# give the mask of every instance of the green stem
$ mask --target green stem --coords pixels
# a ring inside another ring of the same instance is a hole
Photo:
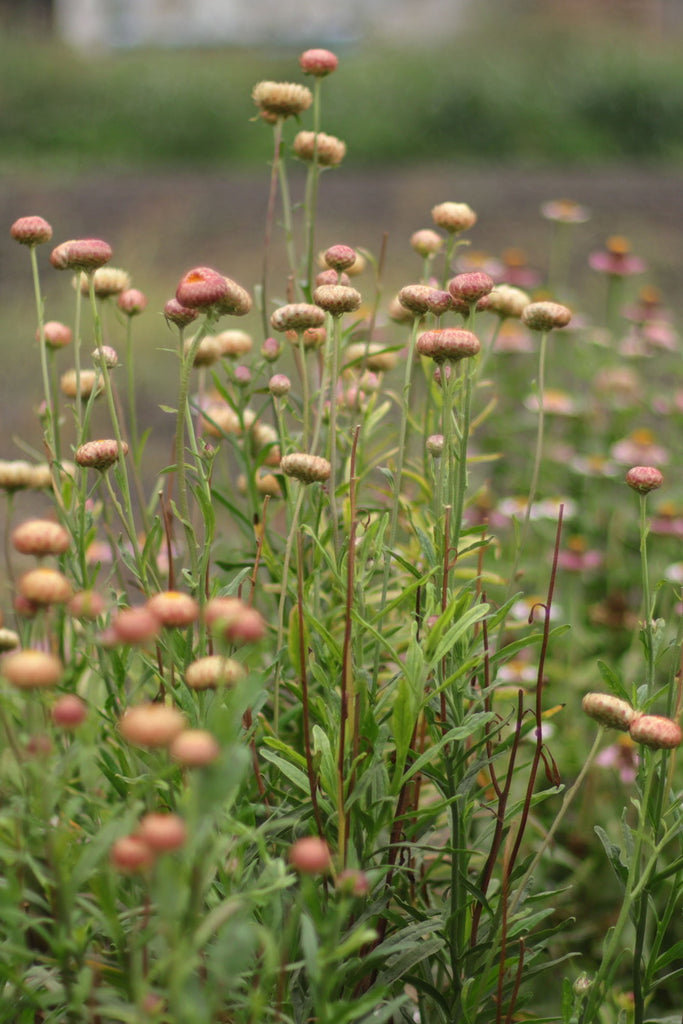
[[[316,77],[313,94],[313,122],[314,140],[313,159],[308,171],[307,176],[305,199],[305,226],[307,250],[306,257],[306,275],[304,289],[307,300],[310,301],[313,288],[315,249],[315,230],[320,167],[317,156],[318,144],[318,136],[320,129],[321,107],[320,101],[321,85],[321,79]]]
[[[646,680],[648,701],[652,696],[654,688],[655,666],[653,619],[653,605],[650,590],[647,550],[647,538],[649,531],[647,516],[647,494],[639,494],[639,507],[640,551],[643,597],[644,619],[643,625],[646,642],[647,679]]]

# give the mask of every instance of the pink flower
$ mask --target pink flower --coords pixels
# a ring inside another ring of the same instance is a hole
[[[612,236],[607,239],[605,250],[591,253],[589,257],[589,264],[592,269],[616,277],[623,277],[644,272],[647,265],[638,257],[631,254],[629,241],[622,236]]]
[[[631,784],[635,781],[639,762],[639,757],[633,742],[629,735],[623,735],[613,744],[601,751],[596,758],[596,764],[601,767],[614,768],[618,770],[620,780],[625,784]]]

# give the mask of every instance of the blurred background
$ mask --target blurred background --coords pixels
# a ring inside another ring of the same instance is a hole
[[[430,225],[430,207],[446,199],[469,202],[480,214],[471,245],[496,256],[512,248],[532,266],[545,263],[550,227],[538,213],[543,200],[567,197],[589,206],[593,218],[582,227],[573,260],[582,301],[603,286],[592,277],[581,283],[588,253],[614,233],[626,234],[648,265],[647,277],[680,312],[680,260],[683,253],[683,3],[679,0],[394,0],[289,0],[276,6],[268,0],[19,0],[1,0],[0,7],[0,208],[6,228],[19,216],[37,212],[52,222],[56,241],[86,235],[104,237],[115,247],[114,264],[125,267],[150,299],[150,311],[141,320],[140,387],[151,391],[176,374],[172,358],[159,350],[173,343],[158,312],[183,272],[195,263],[214,264],[249,288],[259,279],[272,142],[271,130],[256,117],[250,90],[261,79],[303,81],[296,58],[306,46],[327,46],[340,56],[339,70],[324,83],[323,130],[345,139],[349,152],[341,167],[323,175],[319,203],[319,247],[342,241],[377,253],[387,232],[386,292],[414,279],[421,268],[407,241],[414,230]],[[36,430],[32,406],[15,411],[17,397],[38,393],[35,352],[26,358],[35,326],[28,261],[4,230],[0,235],[0,309],[8,347],[0,397],[16,431]],[[43,276],[48,318],[70,320],[73,301],[67,281],[46,266]],[[304,175],[294,166],[291,187],[296,201]],[[6,436],[0,457],[17,457],[17,449]],[[300,127],[287,121],[287,141]]]

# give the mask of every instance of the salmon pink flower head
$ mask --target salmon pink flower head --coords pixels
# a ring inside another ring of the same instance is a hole
[[[228,286],[225,277],[213,268],[201,266],[193,268],[184,274],[179,283],[175,295],[176,299],[181,306],[191,309],[206,309],[214,306],[220,302],[227,296]]]
[[[593,252],[589,257],[589,266],[596,271],[615,277],[624,277],[644,272],[646,268],[644,261],[632,254],[629,240],[622,236],[615,235],[607,238],[605,250]]]
[[[315,48],[304,51],[299,57],[299,64],[304,74],[308,74],[318,77],[324,77],[335,71],[338,65],[338,58],[334,53],[328,50]]]
[[[52,226],[43,218],[36,215],[31,215],[20,218],[13,223],[10,229],[11,236],[19,243],[30,247],[47,242],[52,238]]]
[[[65,241],[53,249],[49,259],[54,269],[65,270],[79,270],[88,273],[94,271],[108,263],[112,256],[112,250],[110,244],[100,239],[93,238],[89,239],[78,239]]]

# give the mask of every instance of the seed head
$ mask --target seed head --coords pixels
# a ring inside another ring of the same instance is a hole
[[[325,320],[324,312],[318,306],[304,303],[296,303],[283,306],[273,312],[271,316],[271,324],[274,330],[281,332],[292,330],[300,332],[310,328],[321,327]]]
[[[119,721],[119,731],[125,740],[136,746],[151,748],[168,747],[183,730],[186,723],[185,717],[177,708],[161,703],[147,703],[128,707]]]
[[[216,336],[221,346],[221,356],[232,359],[236,359],[249,353],[253,346],[253,340],[250,334],[242,330],[236,329],[223,331]]]
[[[510,318],[520,318],[525,309],[531,302],[529,295],[519,288],[505,284],[496,286],[484,297],[478,302],[477,309],[485,309],[498,315],[501,319]]]
[[[179,328],[183,328],[196,319],[199,314],[197,310],[182,305],[176,298],[169,299],[164,307],[164,315],[167,322],[172,323]]]
[[[11,543],[19,553],[40,557],[63,554],[70,548],[71,539],[69,533],[63,526],[51,520],[39,519],[32,519],[26,521],[15,528],[11,536]]]
[[[324,254],[324,260],[327,266],[332,269],[338,271],[343,271],[353,266],[356,260],[356,252],[352,247],[342,244],[337,244],[327,249]]]
[[[631,723],[637,715],[636,711],[625,701],[611,694],[597,693],[587,693],[582,700],[582,708],[587,715],[597,721],[606,728],[614,728],[627,732]]]
[[[459,233],[472,227],[477,222],[477,215],[466,203],[444,202],[433,207],[431,213],[435,224],[451,233]]]
[[[117,439],[101,439],[88,442],[78,447],[75,454],[75,460],[78,465],[85,468],[94,468],[98,470],[106,470],[118,460],[120,454],[128,455],[128,443],[122,440],[120,449]]]
[[[51,225],[42,217],[35,215],[31,215],[20,218],[13,223],[10,229],[10,233],[13,238],[20,243],[32,247],[47,242],[51,239],[53,234]]]
[[[301,452],[295,452],[282,457],[280,464],[281,471],[286,475],[294,478],[305,484],[327,481],[331,474],[331,463],[323,457]]]
[[[465,358],[475,356],[480,350],[480,343],[478,339],[472,332],[457,328],[444,328],[427,331],[421,334],[417,341],[417,350],[420,354],[431,358],[438,363],[445,362],[455,362]]]
[[[295,870],[302,874],[313,875],[323,875],[328,874],[332,866],[332,860],[330,850],[326,842],[318,837],[314,836],[308,836],[298,840],[290,847],[288,857],[290,863]]]
[[[118,308],[126,315],[130,317],[141,314],[145,310],[148,301],[146,295],[138,289],[127,287],[119,294],[117,302]]]
[[[345,142],[337,137],[321,132],[316,133],[312,131],[302,130],[296,136],[293,143],[293,152],[300,159],[307,162],[315,161],[322,167],[338,166],[345,158],[347,150]]]
[[[57,269],[62,270],[66,269],[79,271],[92,272],[108,263],[112,256],[112,250],[108,243],[100,239],[79,239],[64,242],[57,246],[50,255],[50,263]]]
[[[310,107],[313,99],[311,91],[306,87],[295,83],[262,81],[255,86],[252,93],[252,98],[259,109],[266,114],[276,118],[285,118],[298,115]]]
[[[170,744],[169,751],[172,758],[186,767],[195,768],[207,766],[217,760],[220,754],[220,747],[218,742],[212,734],[206,730],[200,729],[185,729],[177,734]]]
[[[314,302],[333,316],[340,316],[346,313],[355,311],[360,307],[362,300],[361,294],[356,289],[342,285],[323,285],[317,287],[313,294]]]
[[[61,661],[56,656],[41,650],[25,649],[4,655],[0,661],[0,674],[12,685],[20,689],[27,689],[48,688],[57,685],[61,680],[63,673],[63,667]]]
[[[521,318],[524,324],[533,331],[546,332],[556,328],[561,328],[570,324],[572,313],[566,306],[553,302],[544,301],[532,303],[526,306],[522,313]]]
[[[18,583],[18,591],[27,600],[40,606],[63,604],[69,601],[73,592],[69,580],[58,570],[46,567],[40,567],[23,574]]]
[[[431,229],[422,229],[413,233],[410,239],[410,245],[421,256],[426,257],[434,255],[440,251],[444,243],[444,238],[435,231]]]
[[[299,57],[299,64],[304,74],[308,74],[318,77],[324,77],[335,71],[338,65],[338,59],[336,55],[330,51],[325,49],[310,49],[303,52]]]
[[[170,628],[180,628],[192,625],[199,617],[199,606],[195,599],[189,595],[178,591],[165,591],[154,595],[148,599],[146,606],[163,626]]]
[[[657,468],[650,466],[637,466],[631,468],[627,473],[625,479],[627,484],[633,489],[641,494],[646,494],[661,487],[663,482],[663,475]]]
[[[198,659],[190,664],[186,670],[185,681],[190,688],[197,690],[213,688],[220,686],[233,686],[245,676],[245,672],[240,663],[233,659],[216,655],[210,655]]]
[[[43,332],[46,345],[54,349],[62,348],[71,343],[72,339],[72,331],[68,326],[58,321],[49,321],[44,324]],[[40,338],[39,330],[36,333],[36,341]]]

